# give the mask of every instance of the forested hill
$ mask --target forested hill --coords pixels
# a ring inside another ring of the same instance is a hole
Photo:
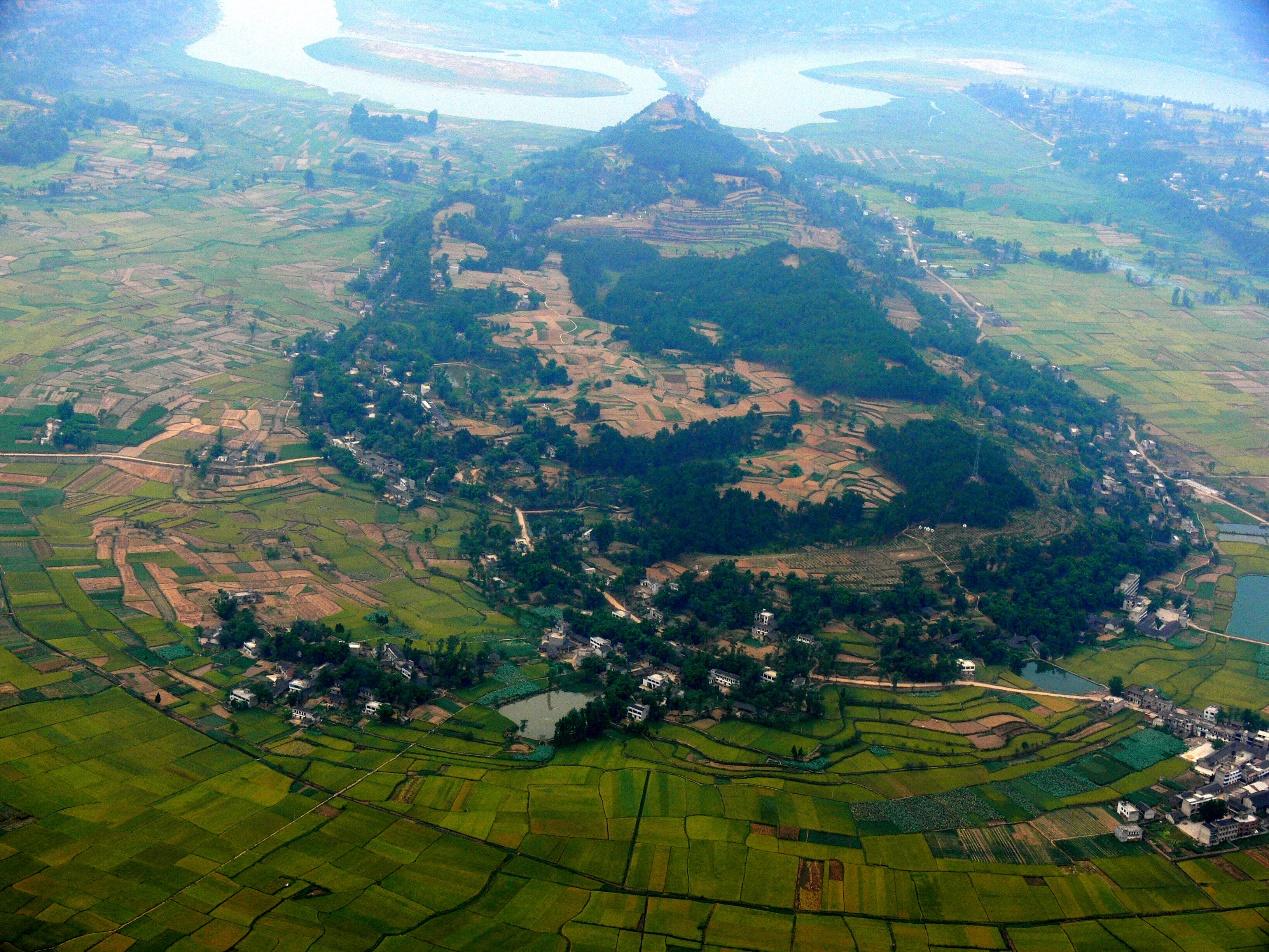
[[[890,323],[844,257],[830,252],[775,243],[732,258],[689,257],[648,260],[629,255],[622,261],[635,263],[602,300],[589,309],[593,315],[621,327],[638,350],[656,353],[667,349],[685,351],[701,359],[716,360],[739,356],[787,369],[795,381],[813,392],[937,402],[954,392],[955,383],[931,370],[915,352],[910,336]],[[579,274],[590,270],[585,260],[592,250],[582,245],[566,252],[566,271]],[[723,330],[717,344],[698,332],[694,324],[704,319]],[[609,256],[609,244],[595,247]]]
[[[751,150],[692,101],[679,96],[666,96],[623,123],[608,128],[570,148],[558,150],[535,161],[517,175],[516,193],[525,201],[523,224],[543,231],[557,220],[575,215],[603,215],[648,206],[674,195],[716,205],[727,192],[716,180],[715,175],[735,176],[768,184],[770,174],[759,167]]]

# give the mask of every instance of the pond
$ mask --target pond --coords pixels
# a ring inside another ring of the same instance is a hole
[[[1229,634],[1264,642],[1269,645],[1269,576],[1259,575],[1249,575],[1238,578],[1232,615],[1226,630]]]
[[[519,731],[521,723],[526,723],[521,734],[536,740],[550,740],[554,734],[556,723],[568,713],[584,706],[594,696],[578,692],[559,691],[544,693],[516,701],[498,708],[498,712],[513,722]]]
[[[1105,686],[1043,661],[1031,661],[1024,665],[1020,674],[1040,690],[1064,694],[1088,694],[1103,691]]]

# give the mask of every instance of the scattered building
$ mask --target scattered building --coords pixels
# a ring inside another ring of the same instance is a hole
[[[1117,587],[1117,591],[1124,596],[1125,599],[1132,599],[1136,597],[1139,591],[1141,579],[1140,575],[1135,573],[1128,573],[1121,581]]]
[[[670,682],[669,678],[665,673],[658,671],[650,674],[643,678],[641,685],[641,689],[647,691],[659,691],[666,687]]]
[[[708,683],[725,694],[738,687],[741,682],[739,677],[735,674],[718,669],[710,669],[708,676]]]
[[[1143,830],[1141,826],[1135,823],[1121,824],[1116,826],[1115,833],[1116,838],[1121,842],[1140,842],[1143,838]]]
[[[1125,800],[1119,800],[1116,806],[1116,811],[1126,822],[1134,824],[1140,821],[1141,817],[1141,812],[1139,808],[1130,802]]]

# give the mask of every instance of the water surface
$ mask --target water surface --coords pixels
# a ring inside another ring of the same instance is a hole
[[[499,713],[511,720],[519,731],[522,721],[527,722],[521,733],[536,740],[549,740],[553,737],[556,723],[568,713],[583,707],[593,696],[577,692],[558,691],[535,695],[497,708]]]
[[[1269,576],[1257,575],[1246,575],[1237,580],[1232,616],[1226,630],[1229,634],[1264,642],[1269,645]]]
[[[1025,664],[1020,672],[1022,677],[1028,680],[1040,690],[1064,694],[1088,694],[1103,691],[1105,686],[1043,661],[1030,661]]]
[[[595,72],[615,78],[629,90],[624,94],[595,97],[539,96],[408,80],[320,62],[305,52],[305,47],[344,33],[334,0],[220,0],[221,19],[213,32],[186,49],[195,58],[265,74],[408,109],[426,111],[434,108],[444,115],[596,130],[622,121],[665,94],[666,84],[656,72],[601,53],[526,50],[472,53],[444,49],[446,53]]]
[[[665,81],[654,71],[606,54],[570,51],[513,50],[475,53],[444,50],[448,53],[588,71],[609,76],[624,84],[625,93],[595,97],[542,96],[413,81],[320,62],[304,52],[306,47],[330,37],[356,35],[344,32],[334,0],[219,0],[221,18],[214,31],[187,49],[193,57],[409,109],[426,111],[434,108],[447,115],[489,120],[519,121],[594,131],[624,120],[667,92]],[[726,125],[777,132],[827,120],[826,114],[840,110],[881,106],[895,98],[886,92],[821,81],[805,75],[807,71],[864,62],[908,60],[973,67],[984,82],[1000,75],[1033,83],[1056,82],[1112,88],[1143,95],[1269,110],[1269,85],[1149,60],[1074,54],[861,44],[809,52],[765,55],[745,60],[710,78],[700,103]]]

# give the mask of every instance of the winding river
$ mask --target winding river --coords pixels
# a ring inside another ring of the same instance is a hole
[[[626,91],[610,96],[541,96],[408,80],[317,61],[304,48],[344,33],[334,0],[220,0],[221,19],[213,32],[187,48],[194,58],[414,110],[438,109],[444,115],[594,130],[620,122],[666,93],[666,82],[654,71],[606,54],[564,51],[444,52],[541,66],[582,70],[615,78]],[[1110,86],[1132,93],[1269,109],[1269,86],[1151,61],[1033,53],[985,53],[975,61],[964,50],[856,47],[812,53],[767,55],[744,61],[710,78],[701,106],[726,125],[776,132],[827,120],[824,115],[839,110],[880,106],[894,98],[885,92],[820,81],[804,74],[815,69],[867,61],[913,59],[978,65],[987,80],[995,69],[1039,83],[1045,81]]]

